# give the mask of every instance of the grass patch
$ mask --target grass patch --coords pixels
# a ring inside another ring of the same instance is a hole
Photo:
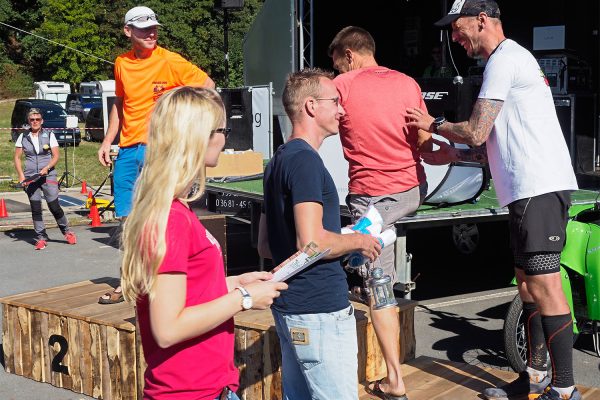
[[[68,147],[68,171],[76,176],[79,180],[85,180],[91,186],[99,185],[109,173],[109,169],[100,165],[97,156],[97,152],[101,143],[93,142],[87,142],[82,140],[79,147]],[[17,175],[13,165],[14,151],[14,144],[10,139],[10,130],[0,129],[0,178],[9,177],[13,180],[17,181]],[[0,128],[6,128],[10,127],[10,120],[15,101],[2,101],[0,104]],[[60,147],[60,159],[55,169],[59,178],[65,170],[65,149]],[[9,191],[16,190],[11,188],[10,181],[0,180],[0,191]],[[78,181],[73,183],[73,179],[69,176],[69,183],[72,185],[79,185]],[[79,126],[83,129],[83,123]]]

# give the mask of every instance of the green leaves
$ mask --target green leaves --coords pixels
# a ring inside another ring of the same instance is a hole
[[[99,0],[0,0],[0,20],[61,44],[68,48],[0,25],[0,32],[4,45],[0,45],[0,62],[7,59],[24,66],[35,80],[57,80],[70,82],[75,88],[81,81],[113,79],[113,63],[116,56],[130,49],[130,45],[123,32],[123,17],[128,9],[139,4],[133,1],[106,2]],[[153,9],[158,15],[163,26],[159,32],[159,44],[168,49],[177,52],[209,73],[218,85],[223,86],[225,68],[223,46],[223,10],[214,10],[214,0],[200,0],[192,2],[185,0],[148,0],[144,4]],[[264,0],[246,0],[244,10],[229,11],[229,87],[243,86],[242,40]]]

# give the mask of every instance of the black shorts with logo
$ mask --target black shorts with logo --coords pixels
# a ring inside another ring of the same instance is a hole
[[[521,199],[509,204],[509,221],[510,243],[513,254],[545,252],[561,252],[564,246],[566,233],[566,227],[568,216],[568,210],[571,204],[570,190],[548,193],[533,197]]]

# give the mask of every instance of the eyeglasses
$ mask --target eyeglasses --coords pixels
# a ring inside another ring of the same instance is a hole
[[[29,121],[32,122],[37,122],[42,121],[42,118],[29,118]]]
[[[332,98],[316,98],[314,99],[318,101],[325,100],[333,101],[337,107],[339,104],[339,97],[334,97]]]
[[[152,20],[157,21],[157,14],[152,14],[148,15],[143,15],[135,17],[127,21],[128,24],[134,22],[145,22],[149,20]]]
[[[211,134],[218,133],[220,133],[224,135],[226,140],[228,138],[231,131],[231,128],[218,128],[211,131]]]

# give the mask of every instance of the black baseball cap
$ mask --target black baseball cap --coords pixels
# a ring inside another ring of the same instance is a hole
[[[496,18],[500,18],[500,10],[498,4],[493,0],[455,0],[448,14],[434,24],[435,26],[444,27],[449,25],[462,16],[477,16],[482,12],[486,13],[489,17]]]

